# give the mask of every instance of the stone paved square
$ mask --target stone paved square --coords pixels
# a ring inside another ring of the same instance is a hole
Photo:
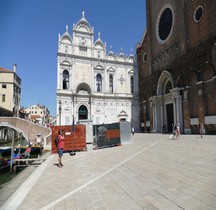
[[[21,210],[38,209],[70,209],[81,210],[98,209],[123,210],[127,209],[162,210],[216,210],[216,136],[205,136],[201,139],[199,135],[182,135],[180,140],[169,140],[169,134],[136,134],[131,137],[131,142],[121,146],[94,150],[90,149],[86,152],[80,152],[73,156],[64,153],[63,159],[64,167],[60,168],[56,167],[57,159],[57,155],[50,155],[45,162],[36,169],[16,192],[4,204],[1,209],[17,209]]]

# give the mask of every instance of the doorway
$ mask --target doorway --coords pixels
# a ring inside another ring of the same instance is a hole
[[[173,106],[173,104],[168,104],[166,105],[167,119],[167,130],[168,132],[172,132],[172,125],[174,122]]]

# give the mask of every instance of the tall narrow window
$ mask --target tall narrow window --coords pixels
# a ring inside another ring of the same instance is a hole
[[[66,70],[64,70],[63,73],[63,89],[69,89],[69,72]]]
[[[101,74],[97,74],[96,79],[96,84],[97,92],[101,92],[102,90],[102,78]]]
[[[2,102],[5,102],[6,98],[6,95],[4,94],[2,94]]]
[[[113,75],[110,75],[109,78],[109,92],[113,92]]]
[[[65,46],[65,53],[69,52],[68,51],[68,46]]]
[[[130,82],[131,93],[134,93],[134,79],[131,75]]]

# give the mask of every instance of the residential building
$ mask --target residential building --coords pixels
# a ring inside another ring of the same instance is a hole
[[[20,103],[21,91],[21,80],[19,76],[17,75],[16,70],[17,67],[15,63],[13,70],[10,70],[0,67],[0,110],[3,116],[4,115],[15,116],[19,116]]]
[[[38,105],[33,105],[29,107],[25,108],[25,112],[28,116],[28,120],[29,120],[36,123],[42,124],[49,123],[50,121],[50,113],[48,109],[48,108],[43,105],[37,104]]]
[[[140,98],[140,105],[141,125],[144,132],[172,132],[172,124],[180,124],[181,132],[186,133],[199,133],[199,124],[203,123],[205,128],[205,132],[211,134],[216,133],[216,24],[216,15],[215,11],[216,5],[216,1],[212,0],[187,1],[171,0],[164,1],[162,0],[146,0],[147,27],[142,39],[137,47],[137,58],[139,74]]]
[[[86,19],[83,11],[81,19],[77,23],[73,25],[72,34],[69,33],[68,26],[66,26],[66,30],[63,35],[59,34],[58,41],[57,66],[57,125],[67,125],[72,124],[73,115],[76,122],[85,121],[90,121],[94,124],[109,123],[123,121],[130,121],[137,131],[139,128],[139,102],[138,79],[137,64],[133,54],[131,53],[128,57],[124,54],[122,48],[119,54],[114,54],[111,46],[107,54],[106,47],[106,43],[102,40],[99,32],[96,41],[94,38],[94,30]]]

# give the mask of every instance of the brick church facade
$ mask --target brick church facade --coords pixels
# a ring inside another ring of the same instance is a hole
[[[216,1],[212,0],[198,0],[194,1],[190,0],[181,1],[177,0],[146,0],[147,27],[142,39],[137,47],[137,57],[139,76],[140,102],[140,126],[144,132],[171,132],[173,123],[179,123],[183,133],[198,133],[200,123],[204,124],[206,134],[216,134],[216,23]]]

